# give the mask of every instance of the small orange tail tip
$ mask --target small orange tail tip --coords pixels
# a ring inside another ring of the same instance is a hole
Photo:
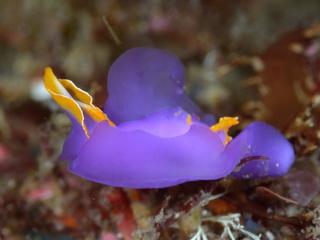
[[[228,132],[230,128],[240,123],[238,117],[223,117],[221,118],[220,118],[218,123],[210,127],[210,128],[213,132],[224,131],[226,135],[226,138],[224,142],[225,145],[231,141],[232,139],[232,137],[228,135]]]

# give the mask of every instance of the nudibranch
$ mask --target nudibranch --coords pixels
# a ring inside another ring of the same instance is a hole
[[[216,124],[210,126],[202,122],[200,117],[202,113],[199,107],[184,93],[184,67],[177,57],[165,51],[151,48],[133,48],[121,55],[111,66],[108,76],[108,90],[109,94],[103,111],[94,105],[92,98],[88,93],[75,86],[70,80],[58,79],[49,67],[45,69],[44,82],[46,88],[55,102],[65,110],[72,123],[72,129],[64,144],[61,158],[67,161],[71,172],[88,180],[112,186],[135,188],[161,188],[175,185],[189,181],[220,179],[231,174],[239,178],[254,178],[283,175],[288,171],[294,160],[294,152],[291,145],[282,134],[268,124],[261,122],[254,122],[248,125],[239,135],[232,139],[228,132],[229,128],[239,123],[237,117],[222,117]]]

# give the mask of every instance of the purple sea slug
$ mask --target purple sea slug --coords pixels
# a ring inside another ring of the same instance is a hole
[[[238,178],[256,178],[270,176],[278,176],[286,174],[294,160],[294,152],[290,143],[285,139],[283,135],[271,126],[262,122],[252,122],[237,136],[233,140],[228,134],[229,128],[238,123],[238,119],[233,117],[222,117],[216,124],[209,126],[200,121],[201,111],[184,92],[184,68],[180,61],[173,55],[165,51],[151,48],[133,48],[124,53],[114,62],[109,71],[108,80],[108,87],[109,95],[103,111],[93,105],[91,96],[86,92],[76,87],[70,80],[58,79],[49,67],[45,69],[44,84],[51,96],[66,112],[72,123],[72,129],[64,144],[61,158],[67,161],[71,172],[84,178],[96,182],[112,186],[135,188],[161,188],[171,186],[190,181],[219,179],[231,174]]]

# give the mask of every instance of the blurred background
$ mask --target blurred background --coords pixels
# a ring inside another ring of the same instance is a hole
[[[65,164],[57,160],[64,139],[70,128],[68,120],[50,99],[42,85],[42,74],[45,66],[51,66],[59,77],[71,79],[79,86],[94,95],[95,105],[102,106],[107,95],[106,83],[108,68],[115,58],[131,47],[148,46],[166,49],[177,55],[185,65],[187,76],[187,92],[204,110],[217,116],[230,115],[239,115],[243,126],[254,119],[260,119],[269,122],[285,133],[295,145],[297,153],[303,160],[297,162],[297,169],[311,169],[316,176],[320,171],[316,166],[318,158],[317,151],[320,135],[318,131],[320,115],[317,107],[320,101],[317,95],[320,89],[320,0],[301,1],[297,0],[211,0],[166,1],[162,0],[140,1],[110,0],[24,0],[0,1],[0,239],[132,239],[132,233],[139,229],[150,229],[150,218],[156,214],[170,190],[148,191],[135,192],[93,184],[67,173]],[[170,237],[160,230],[156,233],[164,239],[187,239],[193,227],[179,226]],[[282,231],[273,231],[274,239],[295,239],[296,233],[289,228]],[[136,234],[134,239],[147,239],[146,235]],[[260,226],[268,232],[268,224]],[[237,208],[231,204],[226,210]],[[316,194],[313,188],[312,197]]]

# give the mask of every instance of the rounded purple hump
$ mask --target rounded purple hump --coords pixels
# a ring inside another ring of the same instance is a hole
[[[179,107],[192,114],[200,114],[199,108],[185,95],[184,90],[185,71],[183,66],[179,59],[174,55],[168,52],[162,50],[150,48],[134,48],[127,51],[118,58],[112,65],[109,71],[108,78],[108,88],[109,96],[106,102],[104,110],[113,121],[118,124],[123,122],[140,119],[160,110]]]

